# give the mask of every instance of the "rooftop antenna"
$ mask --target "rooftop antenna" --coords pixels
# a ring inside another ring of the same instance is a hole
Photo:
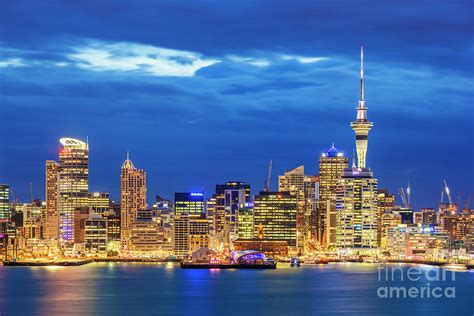
[[[127,160],[129,160],[129,148],[127,148],[126,157]]]
[[[86,144],[88,150],[89,148],[89,140],[87,135],[86,137]]]
[[[361,107],[364,107],[364,65],[363,58],[364,60],[363,51],[363,46],[361,46],[360,55],[360,95]]]
[[[33,192],[33,185],[31,181],[30,183],[30,195],[31,201],[32,203],[34,199]]]

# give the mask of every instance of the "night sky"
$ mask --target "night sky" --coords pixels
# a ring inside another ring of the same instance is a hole
[[[90,146],[90,190],[110,192],[113,199],[118,199],[120,170],[128,148],[134,165],[147,171],[149,204],[156,193],[172,199],[174,191],[204,190],[208,196],[217,184],[231,179],[251,183],[253,194],[262,189],[270,157],[273,161],[272,189],[277,189],[277,175],[304,163],[307,174],[316,174],[318,157],[333,143],[350,157],[355,146],[354,134],[349,125],[356,115],[355,109],[359,96],[359,48],[364,45],[366,86],[365,93],[369,119],[375,124],[369,136],[368,163],[382,186],[394,191],[410,182],[414,207],[435,207],[439,202],[443,179],[447,180],[455,201],[461,193],[461,205],[473,191],[474,94],[473,89],[473,6],[471,1],[139,1],[15,1],[2,1],[0,17],[0,183],[9,183],[20,201],[30,200],[29,182],[33,183],[34,197],[44,198],[44,164],[47,159],[58,159],[59,138],[67,136],[85,140],[88,135]]]

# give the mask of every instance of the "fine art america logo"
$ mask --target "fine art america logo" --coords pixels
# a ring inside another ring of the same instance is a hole
[[[435,267],[428,268],[424,267],[412,267],[408,268],[384,266],[379,265],[378,270],[378,280],[381,284],[376,291],[379,298],[413,298],[417,299],[448,298],[455,298],[455,272]]]

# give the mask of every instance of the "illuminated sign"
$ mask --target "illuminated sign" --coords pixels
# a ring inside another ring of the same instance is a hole
[[[198,196],[202,197],[203,195],[203,193],[198,193],[195,192],[191,193],[191,196]]]
[[[63,146],[83,147],[86,148],[87,146],[88,145],[84,142],[80,140],[72,138],[62,138],[61,137],[60,142]]]

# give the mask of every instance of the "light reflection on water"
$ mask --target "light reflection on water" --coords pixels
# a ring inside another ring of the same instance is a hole
[[[377,297],[376,291],[380,284],[377,278],[378,264],[350,264],[304,265],[300,268],[291,268],[285,264],[280,264],[277,270],[181,270],[178,264],[95,263],[78,267],[0,267],[0,314],[12,315],[25,314],[57,315],[72,314],[82,315],[105,314],[146,314],[152,313],[169,314],[207,315],[240,314],[241,308],[252,308],[252,314],[292,314],[305,315],[317,312],[324,313],[382,314],[386,315],[413,314],[447,315],[454,303],[457,312],[466,311],[468,315],[473,309],[471,297],[473,293],[474,273],[462,273],[456,276],[457,297],[455,301],[437,300],[384,300]],[[405,269],[411,266],[401,266]]]

